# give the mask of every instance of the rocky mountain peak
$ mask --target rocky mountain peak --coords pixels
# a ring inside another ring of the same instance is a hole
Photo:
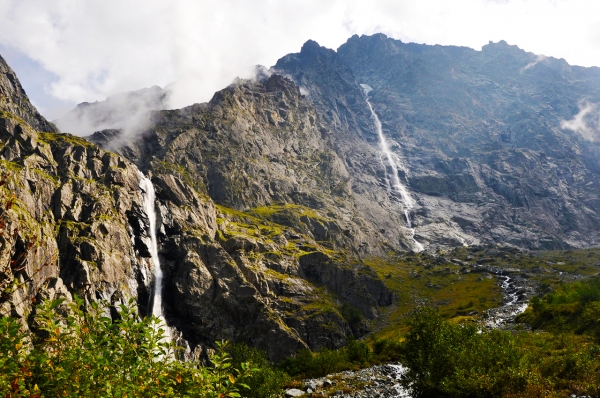
[[[34,128],[40,131],[54,132],[58,131],[56,127],[45,119],[30,102],[25,92],[16,75],[0,55],[0,109],[13,114],[23,119]]]

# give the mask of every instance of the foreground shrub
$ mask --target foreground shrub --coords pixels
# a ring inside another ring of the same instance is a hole
[[[61,316],[55,311],[62,301],[47,302],[38,307],[35,319],[36,335],[30,335],[22,332],[17,321],[12,318],[0,318],[0,396],[13,397],[82,397],[134,397],[180,396],[209,398],[240,397],[239,391],[247,388],[241,380],[246,380],[256,371],[243,362],[237,367],[232,366],[225,344],[219,344],[217,352],[210,357],[212,367],[203,367],[196,363],[173,360],[174,346],[166,341],[158,319],[153,317],[140,320],[135,312],[133,303],[119,306],[118,312],[120,319],[117,323],[104,315],[109,313],[107,304],[92,303],[87,311],[82,310],[83,302],[76,297],[66,310],[69,315]]]

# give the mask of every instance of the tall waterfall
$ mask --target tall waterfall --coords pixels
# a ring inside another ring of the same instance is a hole
[[[398,156],[389,149],[386,139],[383,132],[381,123],[368,98],[366,100],[371,113],[379,139],[379,143],[381,151],[384,155],[387,161],[387,165],[391,168],[392,172],[388,173],[384,163],[385,178],[387,185],[399,194],[403,205],[403,209],[407,225],[411,233],[411,237],[414,246],[414,250],[419,252],[424,250],[423,245],[415,240],[414,236],[415,232],[410,217],[410,211],[415,207],[415,202],[408,191],[405,185],[402,183],[398,174],[400,170],[407,171],[402,164]],[[373,89],[365,84],[360,84],[366,95]]]
[[[156,233],[155,191],[152,182],[140,172],[141,176],[139,187],[143,192],[143,201],[144,209],[148,217],[149,223],[149,228],[148,232],[150,240],[149,245],[154,273],[154,287],[152,303],[152,314],[161,320],[161,326],[165,331],[165,336],[170,337],[170,332],[165,320],[162,307],[162,298],[163,276],[158,255],[158,251]]]

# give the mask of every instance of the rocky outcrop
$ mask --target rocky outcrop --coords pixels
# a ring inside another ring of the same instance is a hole
[[[57,128],[40,115],[36,108],[32,105],[19,82],[17,77],[13,70],[9,67],[0,55],[0,109],[4,114],[8,113],[24,121],[37,131],[50,132],[58,132]]]
[[[118,156],[104,151],[76,137],[54,133],[40,133],[23,119],[7,112],[0,118],[0,139],[3,144],[0,165],[6,181],[2,188],[2,217],[10,222],[13,238],[3,242],[2,251],[14,259],[9,269],[5,269],[2,277],[3,289],[14,280],[13,287],[6,290],[3,299],[4,314],[9,312],[26,320],[33,303],[40,297],[52,298],[51,290],[66,296],[77,294],[88,301],[102,299],[114,303],[138,296],[147,297],[150,282],[151,266],[148,261],[134,252],[131,241],[134,236],[128,231],[127,213],[140,199],[138,169]]]

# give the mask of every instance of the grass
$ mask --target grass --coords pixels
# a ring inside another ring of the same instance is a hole
[[[290,217],[298,217],[296,218],[306,217],[312,220],[322,221],[326,222],[331,221],[331,219],[321,214],[315,210],[302,205],[292,204],[272,204],[272,205],[250,209],[248,213],[262,219],[271,219],[276,216]]]
[[[427,254],[412,254],[408,255],[393,255],[386,259],[372,258],[365,260],[365,264],[373,268],[384,283],[396,295],[396,300],[393,306],[384,310],[385,321],[374,327],[379,327],[373,337],[378,338],[392,338],[407,329],[406,322],[410,314],[418,307],[424,305],[432,305],[439,308],[441,315],[445,318],[451,318],[465,315],[465,309],[468,313],[475,311],[480,314],[487,309],[495,307],[502,297],[500,289],[495,278],[481,278],[481,274],[461,274],[461,266],[454,264],[436,264],[435,258]]]
[[[66,133],[61,133],[41,132],[39,135],[39,140],[49,144],[52,142],[63,142],[68,143],[74,146],[81,146],[86,148],[90,148],[94,146],[92,143],[80,137],[76,136]]]

